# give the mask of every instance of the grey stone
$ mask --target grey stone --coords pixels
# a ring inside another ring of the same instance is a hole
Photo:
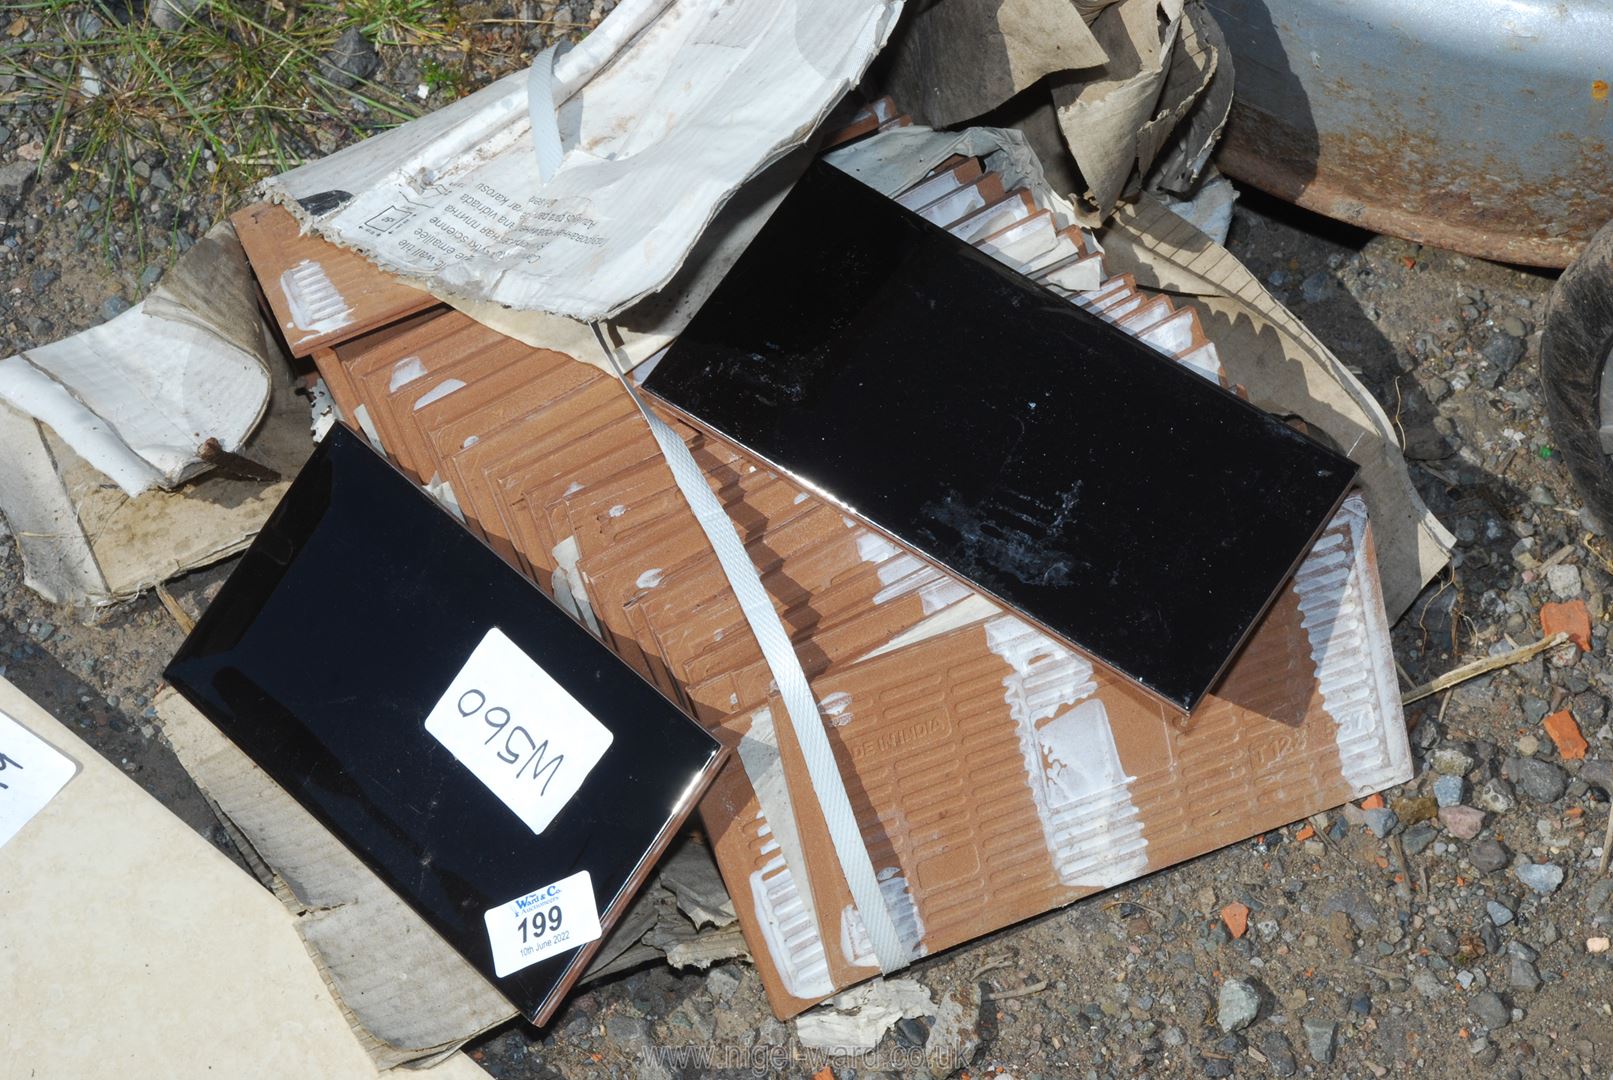
[[[1375,836],[1380,839],[1386,838],[1396,831],[1399,823],[1398,817],[1393,810],[1386,808],[1376,808],[1365,811],[1366,825]]]
[[[1578,777],[1586,783],[1601,788],[1605,793],[1613,794],[1613,762],[1599,759],[1592,759],[1584,762],[1579,771]]]
[[[1472,1017],[1487,1030],[1492,1031],[1504,1028],[1511,1020],[1511,1009],[1497,993],[1485,991],[1474,996],[1470,1008]]]
[[[648,1044],[650,1033],[650,1024],[644,1019],[617,1013],[608,1017],[605,1023],[605,1036],[609,1042],[626,1051],[635,1052]]]
[[[1217,1022],[1224,1034],[1243,1030],[1255,1021],[1260,1010],[1261,996],[1258,986],[1249,979],[1235,978],[1224,981],[1219,989],[1217,1008]]]
[[[1564,879],[1564,871],[1561,867],[1551,863],[1524,863],[1515,868],[1515,873],[1519,880],[1539,895],[1550,895],[1560,887]]]
[[[1265,1056],[1274,1076],[1285,1078],[1295,1076],[1298,1071],[1298,1063],[1291,1044],[1285,1035],[1280,1032],[1271,1032],[1262,1038],[1259,1048],[1263,1056]]]
[[[1301,285],[1301,294],[1304,300],[1309,303],[1317,303],[1324,299],[1332,292],[1333,282],[1330,276],[1321,270],[1306,276]]]
[[[1515,916],[1513,911],[1497,901],[1492,900],[1486,902],[1486,909],[1492,923],[1497,926],[1502,926],[1512,922]]]
[[[1465,781],[1461,776],[1453,775],[1439,775],[1433,785],[1433,794],[1439,807],[1453,806],[1461,804],[1465,791]]]
[[[1302,1026],[1308,1051],[1314,1061],[1324,1064],[1331,1063],[1335,1054],[1337,1025],[1336,1021],[1312,1017],[1303,1019]]]
[[[1505,770],[1517,789],[1532,800],[1542,803],[1551,803],[1561,798],[1567,788],[1568,778],[1563,769],[1551,763],[1532,758],[1514,757],[1506,760]]]
[[[1511,988],[1531,992],[1537,991],[1543,983],[1534,964],[1527,960],[1518,957],[1514,957],[1510,960],[1508,981]]]
[[[1491,873],[1504,869],[1511,861],[1511,852],[1504,844],[1492,838],[1482,838],[1472,842],[1467,849],[1468,860],[1479,870],[1486,873]]]
[[[1560,564],[1548,569],[1546,573],[1547,584],[1552,592],[1558,599],[1565,600],[1573,599],[1581,595],[1583,591],[1582,575],[1579,566]]]
[[[41,267],[34,270],[30,279],[31,288],[36,295],[42,292],[59,279],[59,271],[50,267]]]
[[[1538,959],[1538,952],[1526,943],[1518,940],[1514,940],[1507,943],[1506,951],[1507,955],[1533,962]]]
[[[126,311],[131,307],[130,303],[120,295],[115,295],[105,299],[98,308],[102,321],[109,320]]]
[[[1549,703],[1544,699],[1534,695],[1526,695],[1522,702],[1522,707],[1526,717],[1531,723],[1540,723],[1550,710]]]
[[[1454,956],[1458,952],[1460,947],[1458,939],[1447,927],[1437,927],[1428,931],[1425,937],[1429,945],[1438,955],[1446,957]]]
[[[1525,343],[1518,337],[1502,335],[1493,338],[1485,344],[1481,351],[1484,358],[1501,372],[1508,372],[1523,358],[1525,351]]]
[[[898,1020],[894,1026],[894,1031],[899,1041],[909,1046],[917,1048],[925,1046],[931,1030],[922,1018],[913,1018],[905,1017]]]
[[[356,27],[350,27],[320,60],[320,72],[327,80],[341,87],[350,87],[373,74],[379,66],[380,58],[374,47]]]
[[[151,172],[149,182],[151,187],[160,191],[166,191],[172,187],[172,181],[167,172],[161,168],[154,168]]]
[[[706,975],[706,989],[718,1001],[726,1001],[737,989],[741,980],[740,976],[730,965],[712,968]]]
[[[0,167],[0,202],[16,202],[24,195],[33,181],[37,168],[34,163],[19,159]]]
[[[1476,764],[1474,758],[1464,750],[1457,747],[1442,747],[1433,752],[1431,763],[1435,771],[1442,775],[1462,776],[1472,770]]]
[[[1420,855],[1432,844],[1437,837],[1437,831],[1429,822],[1419,822],[1406,830],[1403,835],[1402,842],[1404,849],[1408,855]]]
[[[1412,985],[1425,999],[1432,1000],[1442,997],[1447,993],[1447,989],[1433,972],[1425,969],[1414,973],[1411,980]]]
[[[152,0],[148,8],[152,22],[161,29],[170,32],[181,28],[194,17],[197,11],[202,8],[207,0]]]
[[[164,274],[164,267],[159,264],[151,264],[140,274],[139,281],[140,287],[148,289],[156,284]]]
[[[1503,334],[1513,338],[1522,338],[1527,337],[1531,329],[1530,324],[1517,316],[1507,315],[1497,321],[1497,326]]]
[[[1516,804],[1512,784],[1498,777],[1492,777],[1479,786],[1474,795],[1474,800],[1483,810],[1500,814],[1510,812]]]
[[[1586,911],[1593,918],[1608,914],[1613,907],[1613,878],[1601,878],[1587,891],[1586,902]]]

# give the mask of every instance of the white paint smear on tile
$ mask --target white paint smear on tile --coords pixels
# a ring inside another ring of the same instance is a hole
[[[798,505],[806,501],[810,496],[804,491],[797,494],[792,501],[792,505]]]
[[[1360,496],[1351,494],[1298,570],[1292,586],[1299,602],[1302,623],[1316,667],[1324,708],[1335,724],[1342,773],[1356,798],[1410,780],[1412,767],[1385,612],[1367,546],[1367,510]]]
[[[608,516],[613,519],[621,517],[626,512],[626,508],[624,504],[615,504],[608,509]]]
[[[415,401],[412,409],[417,411],[434,402],[440,400],[462,388],[467,384],[463,380],[451,378],[440,383]]]
[[[642,573],[636,580],[636,586],[641,589],[652,589],[659,585],[663,576],[663,568],[653,568]]]
[[[562,497],[568,497],[585,489],[585,485],[579,481],[573,480],[562,493]]]
[[[1220,362],[1217,350],[1213,343],[1207,343],[1178,358],[1182,364],[1196,371],[1212,381],[1221,384],[1225,384],[1225,372]]]
[[[798,878],[791,867],[804,867],[804,855],[793,817],[787,814],[774,825],[759,811],[755,820],[761,854],[774,856],[751,876],[752,898],[758,922],[784,988],[795,997],[814,999],[828,995],[833,989],[825,948],[819,930],[808,881]],[[738,742],[737,753],[761,805],[791,806],[779,755],[771,712],[764,708],[753,714],[750,729]]]
[[[1002,609],[989,599],[971,590],[963,599],[956,603],[939,609],[917,624],[859,658],[866,660],[1002,614]]]
[[[896,545],[882,535],[869,531],[861,532],[855,539],[855,542],[859,558],[866,563],[881,563],[898,555],[900,550]]]
[[[280,278],[280,287],[286,299],[293,327],[304,332],[304,338],[331,332],[351,324],[352,311],[321,265],[313,260],[305,259],[297,265],[283,272]]]
[[[899,937],[911,960],[927,955],[927,947],[923,944],[924,926],[907,881],[898,867],[884,867],[877,874],[881,892],[894,920]],[[841,912],[841,952],[847,962],[856,966],[877,968],[878,961],[859,914],[853,906],[848,905]]]
[[[393,393],[403,386],[426,375],[426,370],[419,356],[412,356],[401,359],[394,364],[389,380],[388,391]]]
[[[552,549],[551,554],[555,567],[551,575],[551,588],[556,601],[596,636],[602,639],[603,635],[588,598],[586,587],[578,567],[580,551],[575,537],[567,537]]]
[[[1097,688],[1091,663],[1013,616],[989,620],[983,627],[989,648],[1013,669],[1003,680],[1005,698],[1018,727],[1030,786],[1056,873],[1064,884],[1081,887],[1108,887],[1144,873],[1148,863],[1141,819],[1128,791],[1134,778],[1125,775],[1103,702],[1090,698]]]
[[[820,711],[830,724],[837,727],[845,726],[853,720],[853,716],[850,711],[851,695],[844,691],[836,691],[822,698],[819,703]]]
[[[354,421],[359,425],[360,429],[378,452],[385,453],[379,435],[369,414],[366,405],[360,404],[355,407],[354,414]]]

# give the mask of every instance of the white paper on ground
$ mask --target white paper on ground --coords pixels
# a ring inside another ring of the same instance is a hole
[[[264,484],[208,473],[173,491],[152,487],[133,499],[78,454],[56,431],[0,402],[0,515],[6,517],[23,558],[25,584],[55,603],[106,605],[133,596],[159,582],[233,554],[249,543],[311,450],[304,404],[293,394],[288,371],[277,361],[272,375],[269,413],[239,449],[250,459],[280,472],[282,480]],[[259,333],[265,357],[271,349],[254,308],[247,330]]]
[[[818,1007],[799,1016],[793,1023],[802,1046],[837,1054],[865,1053],[874,1049],[888,1029],[903,1018],[937,1014],[936,1005],[929,989],[912,979],[877,979],[844,991]]]
[[[73,761],[11,717],[0,711],[0,848],[6,845],[71,779],[77,767]]]
[[[210,437],[227,450],[235,450],[262,418],[269,399],[268,356],[264,353],[250,274],[228,224],[215,227],[173,270],[174,281],[159,285],[151,297],[113,319],[71,337],[0,360],[0,400],[50,426],[78,454],[132,497],[153,486],[172,487],[203,468],[196,454]]]
[[[525,72],[512,75],[442,110],[272,179],[266,189],[329,240],[361,251],[384,268],[442,294],[585,319],[613,316],[670,281],[719,208],[745,180],[806,141],[832,107],[855,85],[896,24],[900,0],[630,0],[554,64],[559,125],[566,154],[553,180],[540,185],[531,136]],[[323,214],[309,211],[314,196],[341,201]]]

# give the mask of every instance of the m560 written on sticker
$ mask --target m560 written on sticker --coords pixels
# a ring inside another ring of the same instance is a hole
[[[425,720],[425,728],[535,833],[542,833],[572,798],[613,741],[613,733],[499,630],[493,627],[485,636]]]
[[[582,871],[486,912],[484,917],[492,950],[496,975],[501,978],[527,967],[549,956],[565,952],[593,941],[601,936],[601,928],[589,871]]]

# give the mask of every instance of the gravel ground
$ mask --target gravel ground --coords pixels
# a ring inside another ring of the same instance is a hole
[[[1390,814],[1354,809],[1234,846],[917,965],[909,974],[966,1015],[963,1036],[942,1040],[933,1018],[902,1021],[867,1060],[833,1062],[836,1077],[912,1072],[920,1049],[932,1053],[932,1071],[1054,1077],[1381,1076],[1414,1068],[1425,1078],[1606,1076],[1613,1068],[1613,950],[1613,882],[1595,869],[1613,781],[1604,618],[1613,544],[1582,509],[1545,426],[1537,378],[1538,321],[1551,278],[1350,230],[1248,194],[1236,213],[1230,246],[1355,370],[1402,426],[1416,486],[1461,542],[1455,560],[1394,629],[1397,660],[1417,683],[1461,662],[1536,639],[1544,602],[1583,599],[1595,625],[1592,651],[1559,650],[1407,708],[1419,776],[1386,796]],[[496,1077],[749,1075],[752,1069],[811,1073],[821,1066],[768,1011],[754,970],[732,963],[701,973],[647,968],[578,992],[544,1033],[514,1024],[479,1040],[471,1052]],[[223,850],[230,842],[155,732],[149,701],[181,632],[152,596],[94,615],[47,605],[21,585],[20,562],[8,543],[0,549],[0,670]],[[148,289],[164,263],[108,255],[82,195],[64,199],[49,180],[0,201],[0,355],[89,326]],[[135,228],[158,255],[179,251],[225,209],[225,196],[169,187],[141,199],[150,211],[112,247],[130,253]],[[35,108],[0,99],[0,175],[41,132]],[[1590,744],[1584,760],[1564,760],[1542,722],[1568,709]],[[180,603],[197,610],[227,573],[228,564],[173,583]],[[407,89],[428,56],[384,49],[381,77]],[[648,1059],[645,1048],[719,1047],[716,1060]]]

